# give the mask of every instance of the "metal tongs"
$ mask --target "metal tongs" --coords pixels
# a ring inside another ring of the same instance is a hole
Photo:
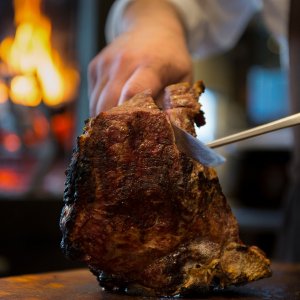
[[[287,117],[283,118],[251,129],[222,138],[216,140],[205,144],[207,147],[211,148],[215,148],[223,146],[240,141],[247,139],[267,133],[285,128],[294,126],[300,124],[300,113],[298,113]]]

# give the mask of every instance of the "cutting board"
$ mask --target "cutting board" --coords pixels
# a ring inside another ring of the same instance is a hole
[[[14,299],[12,300],[23,299],[31,300],[38,299],[69,299],[73,300],[78,299],[117,300],[130,300],[141,299],[145,300],[154,298],[137,297],[133,297],[113,291],[104,291],[98,284],[95,277],[86,269],[30,275],[26,275],[14,277],[9,277],[0,279],[0,299]],[[272,269],[274,273],[272,277],[255,282],[242,287],[231,287],[226,290],[212,294],[204,299],[223,300],[237,299],[241,300],[248,299],[254,300],[267,299],[278,299],[293,300],[300,299],[300,264],[288,264],[272,263]],[[167,298],[158,298],[162,300]]]

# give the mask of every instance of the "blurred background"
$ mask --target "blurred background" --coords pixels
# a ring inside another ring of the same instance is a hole
[[[68,261],[63,255],[59,246],[61,238],[59,227],[59,218],[63,204],[62,200],[65,176],[64,172],[70,162],[76,136],[80,135],[84,126],[84,120],[88,118],[87,67],[92,58],[105,46],[104,25],[113,0],[1,0],[0,5],[0,277],[83,267],[81,263]],[[202,79],[207,87],[205,94],[200,98],[208,125],[197,131],[199,139],[206,142],[278,119],[289,115],[288,86],[287,74],[280,68],[280,56],[286,49],[280,49],[275,39],[266,31],[261,16],[258,12],[250,22],[243,36],[232,51],[194,63],[195,80]],[[272,259],[275,249],[277,232],[282,222],[281,204],[288,181],[288,169],[293,140],[291,130],[287,129],[221,148],[218,152],[227,158],[227,162],[216,169],[225,194],[239,223],[241,240],[246,244],[260,246]]]

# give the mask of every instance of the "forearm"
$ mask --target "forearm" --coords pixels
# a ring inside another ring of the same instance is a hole
[[[186,45],[184,27],[175,7],[166,0],[133,0],[123,11],[124,7],[111,20],[117,24],[117,29],[112,36],[111,43],[96,56],[89,66],[89,78],[90,108],[92,116],[100,112],[105,111],[130,99],[137,94],[148,89],[152,89],[152,96],[159,105],[164,94],[164,88],[168,85],[180,82],[192,82],[192,69],[191,60]]]
[[[157,30],[163,30],[168,31],[176,36],[180,39],[185,42],[185,34],[183,24],[181,20],[180,15],[172,3],[171,3],[166,0],[136,0],[131,2],[125,10],[123,16],[122,23],[123,33],[138,28],[152,29],[153,31]]]

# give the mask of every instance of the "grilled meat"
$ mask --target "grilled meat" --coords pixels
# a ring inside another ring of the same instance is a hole
[[[195,83],[195,84],[191,90],[188,83],[176,84],[169,86],[165,89],[165,96],[163,102],[164,110],[169,117],[170,121],[187,132],[196,137],[194,122],[199,127],[205,125],[205,120],[203,112],[204,111],[200,111],[201,105],[198,101],[199,97],[204,91],[205,87],[201,80]]]
[[[61,246],[63,251],[68,258],[81,261],[87,264],[102,286],[108,288],[118,287],[133,295],[154,296],[199,294],[208,293],[213,286],[242,285],[271,275],[270,262],[260,249],[243,245],[238,235],[238,225],[224,196],[214,169],[204,166],[178,151],[174,142],[174,135],[167,115],[156,107],[149,90],[123,104],[88,120],[83,133],[77,140],[71,163],[66,172],[67,177],[64,197],[65,205],[62,212],[60,224],[63,235]],[[198,101],[199,94],[204,90],[203,82],[197,82],[191,90],[187,84],[174,85],[166,88],[166,97],[164,101],[170,117],[177,125],[195,135],[194,126],[194,118],[200,126],[205,122]]]

